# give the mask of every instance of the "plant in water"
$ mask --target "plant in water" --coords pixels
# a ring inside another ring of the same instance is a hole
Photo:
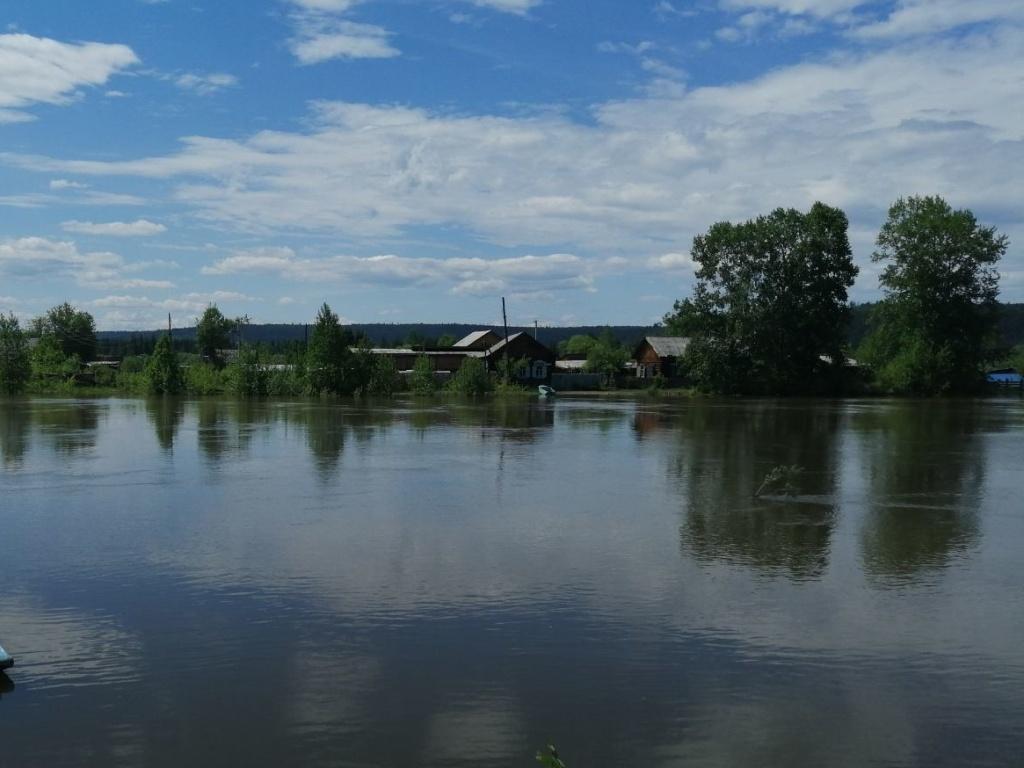
[[[753,495],[757,498],[767,491],[778,491],[790,496],[796,495],[798,488],[797,482],[799,477],[805,469],[797,465],[777,465],[766,474],[761,484]]]
[[[536,761],[547,768],[566,768],[565,764],[559,757],[557,749],[552,745],[548,744],[545,751],[538,752],[536,756]]]

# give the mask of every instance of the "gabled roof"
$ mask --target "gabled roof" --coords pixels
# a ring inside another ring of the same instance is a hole
[[[493,354],[501,350],[507,342],[504,338],[491,346],[488,350],[488,354]],[[525,333],[521,331],[509,335],[507,341],[510,344]]]
[[[690,338],[686,337],[662,337],[648,336],[644,339],[654,350],[659,357],[679,357],[683,356],[690,342]]]
[[[452,345],[453,348],[470,348],[485,340],[488,335],[498,335],[489,329],[472,332]]]

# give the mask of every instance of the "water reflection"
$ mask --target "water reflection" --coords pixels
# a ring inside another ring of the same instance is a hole
[[[2,699],[3,695],[12,693],[15,689],[16,686],[6,673],[0,671],[0,699]]]
[[[157,441],[162,450],[171,452],[179,428],[184,418],[184,402],[175,398],[167,397],[163,398],[151,398],[145,401],[146,414],[153,427]]]
[[[74,454],[86,452],[95,449],[100,416],[107,408],[106,403],[90,401],[53,401],[42,407],[32,407],[33,424],[60,454]]]
[[[29,446],[29,431],[31,424],[30,402],[26,400],[15,400],[1,399],[0,404],[0,454],[5,465],[15,465],[20,464]]]
[[[862,533],[863,562],[867,573],[886,584],[901,584],[925,578],[967,552],[976,542],[980,533],[977,513],[984,492],[986,453],[982,440],[983,419],[988,411],[984,404],[942,401],[926,401],[865,409],[854,417],[853,424],[860,431],[870,485],[871,509]]]
[[[817,578],[827,567],[831,535],[836,522],[837,435],[842,416],[832,408],[805,409],[773,402],[726,408],[689,408],[670,420],[646,416],[634,425],[639,437],[648,437],[657,429],[675,429],[675,461],[673,469],[684,491],[684,520],[679,533],[684,552],[706,562],[718,560],[756,567],[769,573],[781,573],[796,579]],[[766,474],[778,465],[799,466],[804,470],[796,478],[796,493],[754,497]]]

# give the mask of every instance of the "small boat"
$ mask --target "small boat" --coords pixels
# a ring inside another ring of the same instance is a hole
[[[4,670],[8,669],[14,665],[14,658],[12,657],[0,645],[0,670]]]
[[[538,390],[539,396],[544,397],[552,396],[556,394],[556,390],[549,386],[545,385],[539,385]]]

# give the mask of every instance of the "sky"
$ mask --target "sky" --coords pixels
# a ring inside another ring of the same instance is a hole
[[[350,322],[497,322],[505,295],[512,324],[644,324],[656,321],[693,287],[692,239],[716,222],[745,220],[781,206],[805,210],[818,200],[845,209],[859,274],[851,299],[877,299],[879,268],[870,261],[874,240],[892,202],[901,196],[939,194],[1011,238],[1001,269],[1003,300],[1024,301],[1024,8],[1019,0],[224,0],[7,0],[0,11],[0,309],[28,319],[65,300],[93,313],[100,329],[138,329],[190,325],[209,303],[255,322],[309,322],[323,301]]]

